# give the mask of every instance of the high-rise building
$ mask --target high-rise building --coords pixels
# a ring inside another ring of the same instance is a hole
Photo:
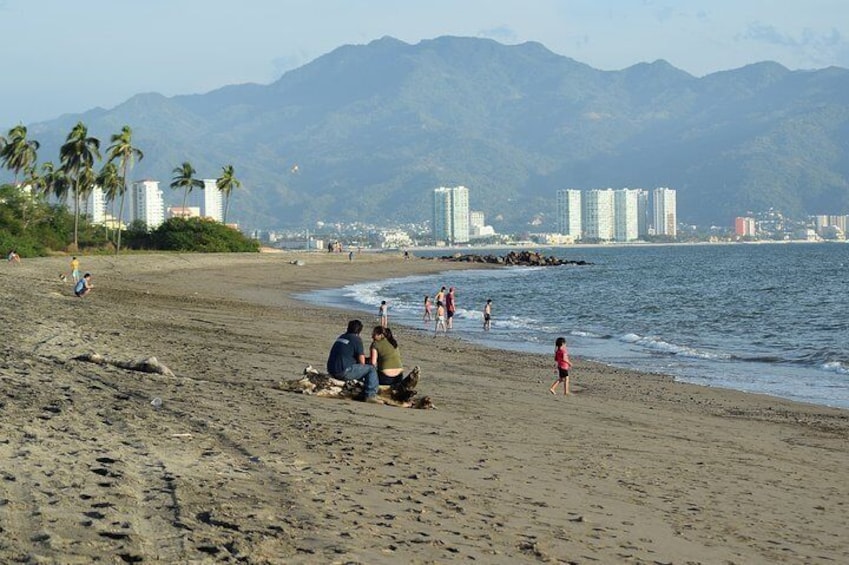
[[[586,192],[584,200],[584,237],[591,240],[610,241],[614,239],[614,189],[594,189]]]
[[[639,238],[639,190],[625,188],[614,191],[614,239],[619,242],[625,242],[634,241]]]
[[[472,210],[469,215],[469,219],[470,229],[483,227],[485,224],[485,213],[482,211],[478,211]]]
[[[663,187],[654,188],[653,195],[653,214],[655,234],[667,236],[673,238],[677,237],[677,217],[676,194],[676,190]]]
[[[556,212],[557,230],[559,234],[572,236],[575,241],[581,238],[583,226],[582,219],[582,199],[580,190],[572,189],[557,190],[556,197]]]
[[[454,187],[440,187],[433,190],[433,233],[436,240],[446,241],[450,244],[469,243],[469,200],[468,189],[462,185]]]
[[[735,220],[735,235],[744,237],[749,236],[756,236],[756,223],[755,218],[749,217],[737,217]]]
[[[637,196],[638,202],[638,238],[646,238],[649,234],[650,221],[649,220],[649,192],[644,189],[635,189],[639,192]]]
[[[162,191],[159,188],[159,182],[151,180],[142,180],[133,183],[131,193],[131,217],[134,221],[139,220],[143,222],[149,229],[155,229],[164,222],[164,204]]]
[[[106,203],[104,194],[102,188],[98,186],[94,186],[87,196],[84,205],[85,215],[89,217],[89,221],[93,224],[103,224],[106,220]]]
[[[204,187],[198,196],[197,203],[200,208],[200,216],[209,218],[219,222],[223,222],[223,193],[218,188],[216,184],[216,179],[203,179]]]

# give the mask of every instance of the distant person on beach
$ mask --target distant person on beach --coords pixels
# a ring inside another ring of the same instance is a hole
[[[376,367],[379,384],[384,385],[397,386],[403,379],[403,366],[397,341],[394,337],[390,328],[383,326],[376,326],[372,333],[372,342],[370,348],[370,362],[372,366]]]
[[[384,328],[388,327],[388,308],[387,301],[383,300],[380,305],[378,315],[379,322],[380,326],[384,327]]]
[[[445,305],[441,302],[437,302],[437,306],[435,324],[435,329],[434,338],[439,333],[440,327],[444,333],[447,333],[447,329],[445,319]]]
[[[487,299],[484,307],[483,314],[483,330],[488,331],[491,329],[492,299]]]
[[[81,298],[85,296],[90,292],[93,287],[91,283],[91,273],[85,273],[82,278],[77,281],[74,288],[74,292],[76,296]]]
[[[454,287],[450,287],[449,291],[445,296],[445,302],[447,318],[447,329],[449,330],[453,329],[453,318],[455,314],[456,310],[455,295],[455,291]]]
[[[556,394],[556,389],[559,383],[563,383],[564,389],[564,395],[571,395],[570,386],[569,371],[572,366],[566,346],[566,340],[562,337],[557,337],[555,344],[555,360],[557,367],[558,377],[551,386],[549,390],[552,395]]]
[[[432,303],[431,299],[429,295],[425,295],[424,300],[424,306],[423,323],[425,324],[429,323],[432,319],[432,314],[431,316],[432,308]]]
[[[348,256],[349,261],[353,261],[354,257],[354,253],[353,251],[349,251]]]
[[[326,366],[328,373],[336,379],[347,381],[358,380],[363,380],[363,394],[360,400],[372,403],[381,403],[377,398],[378,378],[375,366],[367,364],[363,344],[360,334],[364,326],[360,320],[350,320],[346,332],[337,338],[330,351]]]
[[[16,250],[12,249],[7,256],[7,260],[10,264],[11,263],[19,264],[21,261],[20,257]]]
[[[442,286],[438,293],[437,293],[435,297],[435,301],[437,306],[442,305],[444,305],[444,299],[446,291],[446,287]]]
[[[80,264],[78,259],[74,255],[70,263],[71,273],[74,283],[78,283],[80,279],[80,275],[79,266]]]

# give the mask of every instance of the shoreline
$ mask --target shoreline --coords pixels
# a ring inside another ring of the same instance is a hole
[[[837,399],[838,404],[828,404],[829,398],[807,399],[783,395],[782,391],[758,390],[758,387],[745,388],[745,384],[735,388],[733,384],[708,384],[703,376],[699,375],[684,376],[649,368],[635,367],[608,361],[602,358],[593,358],[580,353],[573,354],[576,358],[594,362],[612,369],[628,371],[638,374],[646,373],[666,376],[676,382],[708,388],[758,395],[818,407],[849,411],[849,406],[840,404],[841,400]],[[338,310],[352,310],[359,313],[366,326],[373,317],[372,307],[346,295],[341,291],[357,284],[373,282],[378,283],[402,279],[406,276],[348,283],[332,289],[322,289],[312,292],[314,296],[310,297],[308,292],[292,297],[312,306],[322,306],[321,300],[330,294],[332,302],[329,307]],[[486,334],[457,331],[450,334],[453,338],[472,345],[504,352],[508,354],[517,353],[548,355],[549,346],[516,341],[511,343],[493,342]],[[416,314],[405,313],[392,315],[393,324],[401,325],[411,331],[424,335],[429,333],[416,319]],[[463,270],[482,271],[503,266],[483,263],[467,263]],[[704,368],[705,374],[717,368]]]
[[[84,561],[112,554],[126,560],[292,562],[441,562],[466,558],[491,563],[596,559],[601,562],[807,562],[848,560],[849,494],[841,488],[849,461],[849,416],[842,410],[678,382],[662,375],[631,372],[577,358],[573,397],[551,396],[546,390],[553,373],[548,355],[516,353],[407,331],[398,332],[405,364],[423,368],[418,392],[431,396],[438,410],[415,411],[281,392],[278,382],[296,378],[306,365],[322,366],[331,342],[343,331],[350,312],[305,304],[292,297],[294,293],[355,282],[467,268],[464,264],[412,261],[388,254],[365,254],[350,264],[346,257],[286,251],[280,254],[81,257],[82,269],[95,273],[92,295],[77,300],[57,278],[67,258],[34,259],[0,271],[6,308],[0,314],[8,332],[0,374],[0,412],[5,440],[0,440],[0,517],[5,531],[0,560]],[[154,355],[177,376],[151,375],[73,361],[72,357],[91,350],[121,360]]]

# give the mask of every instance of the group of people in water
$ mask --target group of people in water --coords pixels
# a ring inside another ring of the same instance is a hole
[[[432,301],[429,295],[424,295],[424,310],[422,320],[424,324],[434,323],[434,338],[441,330],[444,334],[453,329],[453,324],[456,311],[456,295],[454,286],[447,288],[442,286]],[[483,308],[483,330],[488,332],[491,328],[492,322],[492,299],[487,299]],[[436,310],[434,313],[434,301],[436,306]]]

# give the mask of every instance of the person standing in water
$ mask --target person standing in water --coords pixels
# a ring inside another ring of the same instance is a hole
[[[379,325],[384,328],[388,327],[388,307],[387,302],[384,300],[380,303],[378,316],[379,320]]]
[[[491,329],[492,299],[487,299],[484,307],[483,314],[483,330],[488,331]]]
[[[431,313],[432,311],[432,303],[431,299],[429,295],[425,295],[424,300],[424,306],[423,323],[428,324],[432,319]]]
[[[447,329],[445,319],[445,305],[441,302],[437,302],[436,318],[435,325],[435,329],[434,338],[439,332],[440,328],[442,329],[443,333],[447,333]]]
[[[453,327],[453,320],[456,310],[455,295],[455,291],[454,287],[450,287],[449,292],[445,296],[445,302],[447,317],[447,329],[452,331]]]

